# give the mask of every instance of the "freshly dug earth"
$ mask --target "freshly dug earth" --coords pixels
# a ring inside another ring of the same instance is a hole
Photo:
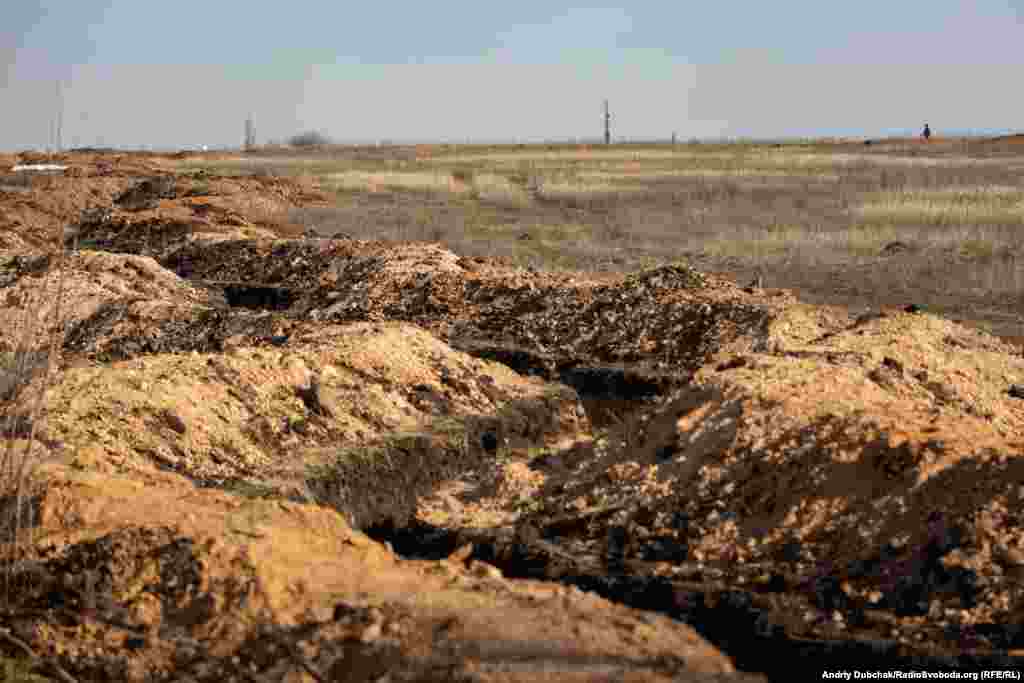
[[[179,473],[199,485],[273,491],[276,482],[287,491],[312,489],[315,499],[329,503],[359,525],[390,521],[402,524],[413,511],[417,494],[429,492],[440,480],[484,463],[483,434],[491,434],[498,440],[543,445],[546,439],[579,432],[583,412],[571,390],[561,390],[522,378],[503,366],[474,359],[451,349],[423,331],[401,324],[355,324],[294,333],[284,349],[243,347],[224,354],[162,354],[109,364],[67,369],[47,395],[44,438],[57,443],[90,469],[120,471],[158,467]]]
[[[404,561],[353,526],[403,526],[414,513],[418,498],[465,471],[488,471],[498,449],[555,447],[590,431],[575,391],[457,351],[421,327],[384,318],[326,322],[310,316],[233,306],[229,290],[208,282],[184,280],[159,264],[200,242],[202,254],[224,239],[280,237],[222,211],[205,210],[206,222],[177,216],[193,199],[172,189],[182,181],[109,182],[102,210],[86,210],[67,242],[78,248],[62,260],[46,249],[56,228],[83,207],[53,209],[41,195],[59,195],[64,183],[86,193],[93,177],[87,171],[54,178],[49,185],[0,197],[12,206],[11,216],[31,217],[39,232],[11,230],[12,241],[41,248],[8,250],[3,262],[3,349],[15,377],[6,404],[8,446],[19,448],[31,434],[42,465],[32,472],[29,515],[33,543],[19,545],[4,613],[4,653],[23,657],[26,646],[40,658],[39,669],[55,675],[63,668],[78,680],[458,680],[503,681],[568,680],[702,681],[735,667],[689,627],[553,584],[505,581],[495,567],[479,563]],[[38,361],[51,336],[64,333],[54,376],[48,377]],[[245,201],[273,200],[281,185],[252,181],[244,192]],[[442,250],[420,247],[411,262],[449,263],[458,259]],[[31,395],[45,389],[44,411],[33,415]],[[103,160],[69,158],[73,169]]]
[[[609,527],[621,529],[624,560],[642,571],[691,583],[695,577],[766,593],[761,607],[792,636],[893,639],[935,652],[953,653],[969,642],[972,649],[1004,650],[1024,647],[1019,625],[1024,614],[1024,521],[1018,513],[1024,493],[1021,453],[1024,446],[1024,406],[1009,390],[1024,377],[1024,363],[1018,351],[988,336],[927,315],[896,312],[823,331],[812,309],[794,308],[774,322],[772,352],[723,353],[695,373],[693,384],[633,418],[621,434],[540,459],[524,495],[539,502],[521,521],[535,525],[540,535],[572,547],[578,559],[590,554],[590,567],[607,563]],[[657,556],[675,553],[687,562],[665,563]],[[584,561],[558,572],[588,568]],[[435,512],[429,521],[445,523]]]
[[[38,156],[26,152],[0,166],[0,250],[21,251],[52,246],[61,233],[71,241],[103,240],[102,234],[92,234],[108,221],[131,228],[130,233],[166,223],[175,223],[178,231],[246,236],[288,234],[301,234],[301,228],[290,225],[284,217],[290,207],[322,204],[327,197],[314,189],[273,177],[259,177],[239,180],[202,173],[174,176],[175,162],[172,158],[129,153],[121,154],[92,153]],[[37,174],[8,171],[14,163],[54,163],[69,167],[61,174]],[[126,201],[126,194],[138,185],[158,178],[173,178],[173,186],[155,187],[156,193],[134,193],[136,202]]]
[[[3,617],[16,637],[83,680],[282,680],[700,680],[709,672],[766,671],[781,681],[770,654],[822,654],[816,672],[832,661],[960,666],[983,662],[1019,668],[1012,651],[1024,647],[1024,520],[1020,516],[1024,364],[1018,348],[929,314],[897,311],[854,319],[843,309],[802,304],[786,291],[747,290],[679,263],[618,277],[531,272],[498,260],[461,258],[435,244],[298,239],[293,227],[271,219],[284,206],[323,200],[317,192],[276,179],[173,178],[159,160],[123,159],[139,176],[106,171],[104,155],[69,155],[74,172],[0,197],[11,245],[0,265],[0,342],[9,360],[41,352],[41,335],[25,348],[22,330],[37,324],[66,333],[42,414],[33,417],[38,452],[52,459],[33,476],[34,542],[22,545],[14,579],[22,586]],[[30,372],[5,397],[20,429],[6,431],[9,442],[25,442],[26,396],[45,385],[45,373]],[[79,247],[61,263],[48,253],[62,220],[76,222],[66,242]],[[640,612],[537,578],[559,580],[641,608]],[[404,560],[360,528],[410,554],[448,559]],[[213,191],[208,208],[196,211],[194,191]],[[41,196],[68,193],[66,206]]]
[[[700,674],[732,671],[731,663],[685,626],[611,604],[599,598],[551,584],[506,581],[493,567],[446,562],[406,562],[353,529],[332,509],[198,489],[177,475],[159,472],[125,475],[99,473],[89,466],[48,466],[39,473],[46,486],[39,501],[38,556],[12,577],[22,588],[4,625],[43,656],[59,662],[80,680],[315,680],[361,681],[392,680],[447,681],[602,680],[625,671],[636,681],[711,680]]]

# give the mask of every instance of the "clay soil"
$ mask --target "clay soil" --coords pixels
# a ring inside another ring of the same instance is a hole
[[[1024,617],[1024,358],[1015,344],[922,308],[888,300],[871,311],[780,287],[752,287],[679,260],[625,273],[553,271],[521,267],[510,259],[457,253],[438,244],[322,237],[294,220],[295,211],[330,207],[335,199],[314,181],[187,171],[174,156],[80,152],[58,158],[69,170],[55,175],[3,172],[33,156],[0,158],[0,340],[8,464],[32,445],[30,475],[3,505],[8,548],[0,642],[7,666],[32,680],[239,681],[647,681],[790,680],[799,667],[819,679],[823,669],[1020,669]]]

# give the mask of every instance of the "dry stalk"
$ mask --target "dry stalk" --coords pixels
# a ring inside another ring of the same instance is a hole
[[[23,303],[22,317],[16,335],[16,349],[5,376],[3,432],[5,443],[0,460],[0,499],[5,500],[3,525],[8,526],[2,539],[5,581],[5,601],[9,603],[11,580],[19,549],[26,540],[25,532],[30,530],[33,520],[26,518],[30,477],[38,462],[36,443],[47,390],[54,376],[55,362],[59,357],[64,337],[66,323],[63,305],[65,282],[65,264],[64,229],[62,225],[58,231],[56,255],[50,258],[39,289]],[[52,309],[49,330],[37,314],[37,302],[41,303],[49,293],[46,284],[56,271],[56,298]],[[47,335],[41,349],[38,343],[40,335]]]

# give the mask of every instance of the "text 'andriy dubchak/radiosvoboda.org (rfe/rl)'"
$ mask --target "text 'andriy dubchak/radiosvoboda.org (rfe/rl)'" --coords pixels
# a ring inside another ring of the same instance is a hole
[[[1021,672],[1017,670],[987,670],[967,672],[957,671],[857,671],[838,670],[834,671],[824,671],[820,677],[824,680],[953,680],[978,681],[1003,680],[1021,680]]]

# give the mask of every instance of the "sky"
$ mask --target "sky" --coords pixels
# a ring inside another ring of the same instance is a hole
[[[260,3],[223,0],[156,2],[149,0],[1,0],[0,5],[0,149],[50,148],[55,142],[55,122],[60,111],[62,146],[111,146],[133,148],[237,147],[243,140],[245,121],[251,114],[258,142],[278,141],[311,129],[343,142],[411,141],[482,142],[598,138],[603,134],[603,100],[609,99],[615,139],[697,139],[850,136],[877,137],[918,132],[927,121],[937,134],[1024,132],[1024,0],[862,0],[858,2],[722,0],[575,5],[546,0],[340,3],[333,0]]]

